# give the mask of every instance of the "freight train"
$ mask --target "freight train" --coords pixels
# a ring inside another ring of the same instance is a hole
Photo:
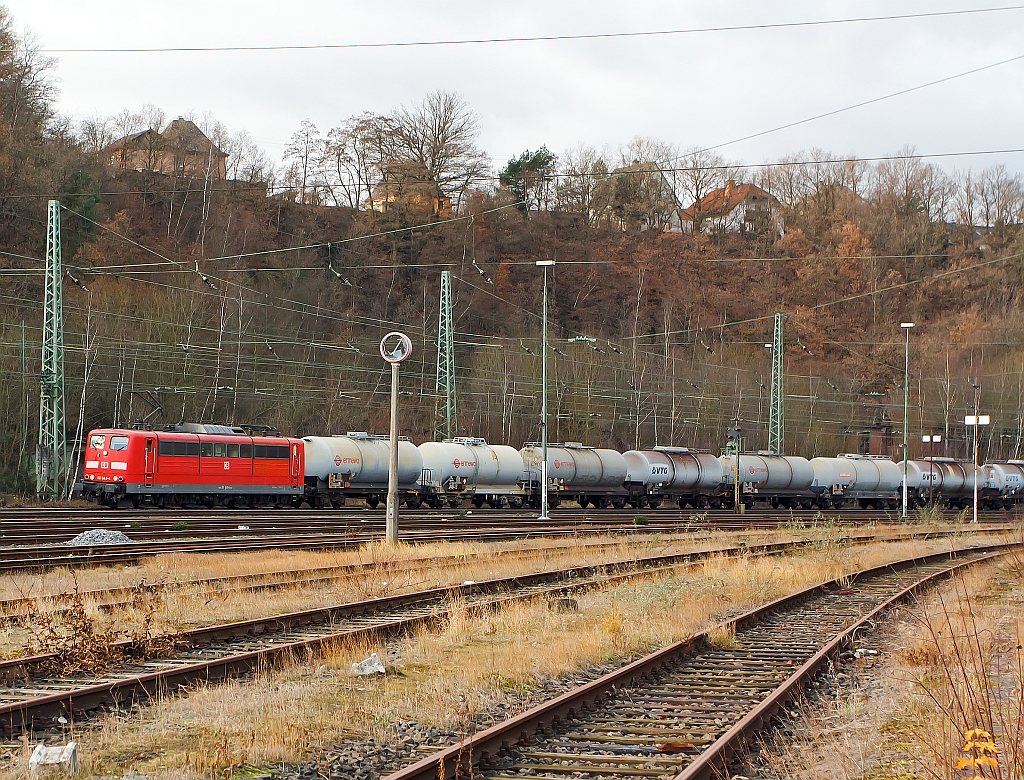
[[[283,437],[245,427],[184,423],[160,430],[96,429],[88,436],[82,492],[85,497],[112,506],[336,507],[359,498],[375,509],[387,498],[390,439],[361,432],[330,436]],[[549,445],[547,463],[549,505],[552,509],[569,500],[584,508],[657,508],[667,503],[696,509],[734,507],[737,498],[749,508],[759,501],[774,508],[841,508],[849,504],[876,509],[896,509],[902,500],[903,467],[889,458],[854,454],[809,459],[764,452],[721,455],[672,446],[623,452],[568,442]],[[400,499],[409,507],[457,508],[468,502],[478,508],[540,508],[542,490],[541,445],[531,442],[520,449],[467,437],[415,445],[403,436],[398,443],[398,487]],[[980,503],[987,508],[1012,507],[1024,496],[1024,460],[979,466],[947,458],[908,461],[908,503],[919,506],[932,502],[955,507],[967,506],[977,483]]]

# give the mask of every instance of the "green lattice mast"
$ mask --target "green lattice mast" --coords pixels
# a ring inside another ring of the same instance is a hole
[[[447,439],[455,437],[457,408],[452,304],[451,275],[450,271],[441,271],[441,279],[439,316],[438,348],[435,391],[436,395],[435,407],[437,423],[436,438]]]
[[[60,202],[52,199],[48,204],[45,286],[43,311],[42,356],[40,382],[39,434],[36,460],[36,488],[40,500],[59,500],[67,498],[65,469],[67,462],[65,421],[62,286],[63,273],[61,251]]]

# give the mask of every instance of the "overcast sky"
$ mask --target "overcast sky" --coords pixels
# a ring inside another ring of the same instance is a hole
[[[60,53],[58,57],[59,110],[78,119],[156,104],[169,116],[209,112],[232,130],[247,129],[275,160],[302,119],[309,118],[323,131],[362,111],[384,112],[437,89],[460,92],[481,117],[482,146],[499,165],[516,153],[545,144],[556,152],[581,143],[616,148],[636,135],[652,136],[684,146],[710,146],[879,96],[1024,54],[1024,10],[962,16],[770,30],[735,31],[605,40],[511,43],[297,52],[138,53]],[[992,7],[1009,3],[964,0],[836,2],[740,0],[669,1],[507,2],[369,2],[294,0],[92,0],[4,0],[19,30],[32,32],[42,49],[359,43],[617,32],[773,23]],[[733,161],[758,162],[817,146],[839,154],[883,155],[909,144],[926,154],[1024,147],[1024,59],[1009,64],[835,116],[727,146],[720,151]],[[941,162],[946,167],[982,167],[997,161],[1024,173],[1024,153]]]

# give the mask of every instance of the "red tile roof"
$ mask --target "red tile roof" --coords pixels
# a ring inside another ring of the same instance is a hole
[[[757,201],[767,201],[773,204],[779,203],[773,196],[756,185],[748,183],[738,185],[730,179],[724,188],[714,190],[703,197],[696,203],[685,209],[680,210],[680,218],[685,221],[693,221],[698,214],[702,220],[725,216],[746,200]]]

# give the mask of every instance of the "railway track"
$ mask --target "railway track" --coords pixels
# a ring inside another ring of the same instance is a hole
[[[718,628],[662,649],[389,775],[385,780],[435,780],[453,777],[486,778],[490,780],[560,780],[574,776],[611,780],[646,778],[693,780],[729,775],[728,762],[831,657],[852,641],[857,631],[897,602],[961,568],[992,559],[1015,545],[993,545],[957,554],[933,555],[879,567],[820,585],[750,611]]]
[[[209,553],[242,552],[269,549],[334,549],[358,546],[383,537],[383,518],[364,511],[358,521],[346,522],[343,533],[340,526],[347,513],[309,513],[286,511],[274,514],[274,525],[254,529],[255,519],[246,519],[246,511],[224,510],[233,516],[227,524],[219,515],[208,521],[207,515],[168,515],[155,518],[142,514],[132,521],[128,511],[117,526],[101,513],[62,525],[53,519],[44,521],[49,531],[38,528],[41,518],[18,520],[27,526],[19,530],[0,513],[0,572],[65,567],[130,564],[145,556],[166,553]],[[752,513],[742,517],[726,513],[693,515],[686,512],[662,509],[642,516],[642,523],[632,511],[610,510],[566,511],[548,522],[526,514],[483,510],[477,515],[446,515],[432,512],[404,513],[401,540],[412,543],[448,541],[487,541],[609,533],[670,533],[696,527],[721,530],[773,528],[788,524],[810,524],[821,515],[813,511]],[[81,531],[96,527],[126,531],[135,540],[131,544],[82,547],[62,544]],[[850,526],[895,519],[871,510],[847,510],[827,516]],[[981,527],[1008,529],[1006,513],[985,514]],[[131,527],[150,520],[159,526],[152,529]],[[171,517],[188,528],[164,527]],[[295,528],[289,525],[294,518],[305,518]],[[308,522],[321,523],[311,533]]]
[[[128,606],[141,593],[172,593],[186,588],[223,595],[234,592],[257,592],[288,588],[306,588],[325,585],[359,577],[386,569],[390,576],[417,570],[427,564],[467,562],[480,558],[483,553],[467,553],[454,556],[404,559],[399,561],[338,564],[327,566],[167,582],[145,583],[128,587],[113,587],[77,592],[82,599],[99,610],[106,611]],[[0,621],[14,621],[29,615],[32,609],[49,602],[58,606],[46,611],[52,615],[68,611],[59,607],[60,601],[70,595],[64,591],[0,600]],[[907,531],[880,535],[876,533],[847,533],[841,539],[841,543],[851,545],[878,542],[895,542],[960,535],[960,530],[940,531]],[[504,561],[544,552],[558,552],[567,549],[563,544],[547,547],[527,547],[500,551],[500,559]],[[619,547],[622,541],[595,541],[574,544],[573,550],[582,547],[588,550]],[[809,540],[803,543],[811,546],[815,541]],[[985,530],[985,534],[1001,532]]]
[[[430,621],[443,620],[451,604],[458,603],[473,611],[493,609],[503,604],[544,596],[552,598],[585,589],[603,586],[644,573],[699,563],[715,555],[772,555],[800,549],[811,542],[801,541],[725,548],[715,550],[659,556],[552,571],[434,589],[191,630],[176,637],[175,652],[164,658],[137,659],[138,648],[126,641],[115,646],[122,659],[98,677],[59,673],[60,658],[53,654],[14,659],[0,664],[0,729],[7,732],[48,724],[60,716],[71,720],[99,707],[115,706],[150,697],[159,692],[174,691],[198,681],[210,681],[237,675],[284,658],[307,657],[334,643],[359,637],[393,635]]]

